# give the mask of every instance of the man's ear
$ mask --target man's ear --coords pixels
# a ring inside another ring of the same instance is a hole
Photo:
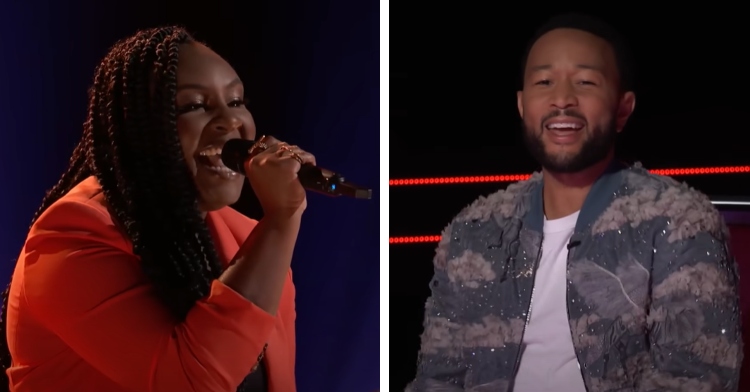
[[[629,91],[624,93],[619,103],[617,112],[616,121],[617,133],[621,132],[634,110],[636,101],[635,92]]]

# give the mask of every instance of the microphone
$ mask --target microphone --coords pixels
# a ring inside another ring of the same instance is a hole
[[[371,199],[372,193],[371,189],[358,186],[346,181],[344,177],[329,170],[317,167],[310,164],[303,164],[297,174],[300,182],[305,189],[333,197],[343,196],[352,197],[358,199]],[[244,164],[250,157],[250,150],[256,141],[241,139],[231,139],[225,143],[222,149],[221,159],[226,166],[232,170],[245,175]]]
[[[575,247],[579,245],[580,245],[581,241],[577,240],[571,240],[566,246],[569,251]]]

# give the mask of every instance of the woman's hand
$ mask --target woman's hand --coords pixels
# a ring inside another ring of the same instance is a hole
[[[245,171],[248,179],[264,211],[264,216],[271,216],[290,217],[302,213],[307,206],[306,197],[306,192],[296,177],[302,164],[308,163],[316,165],[315,156],[295,146],[291,146],[270,136],[262,136],[251,150],[251,159],[245,162]]]

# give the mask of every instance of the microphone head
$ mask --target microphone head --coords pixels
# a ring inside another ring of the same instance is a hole
[[[225,166],[234,171],[245,175],[244,165],[245,161],[250,157],[250,150],[255,142],[251,140],[239,139],[231,139],[226,142],[222,148],[221,159]]]

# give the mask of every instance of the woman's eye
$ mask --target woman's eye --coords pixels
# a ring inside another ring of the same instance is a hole
[[[202,109],[205,109],[205,104],[199,103],[191,103],[193,104],[184,105],[178,108],[178,111],[180,114],[195,111]]]

